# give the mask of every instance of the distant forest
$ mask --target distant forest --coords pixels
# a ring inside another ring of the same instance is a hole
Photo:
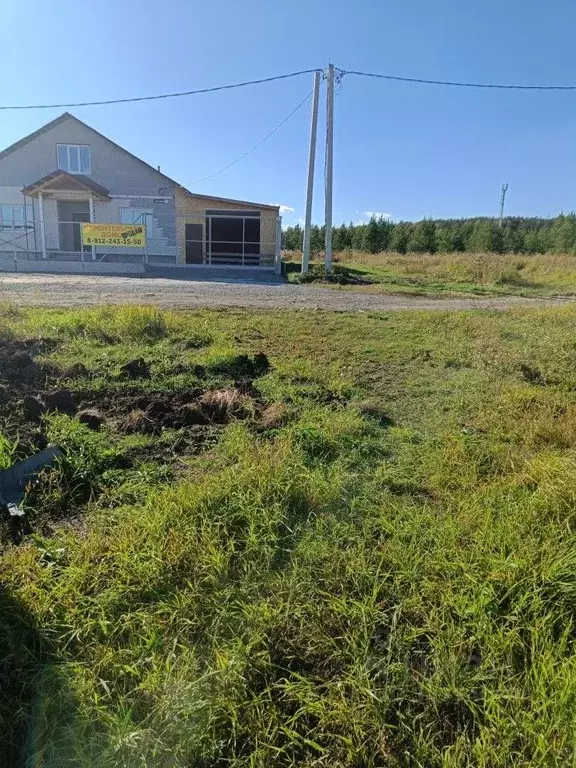
[[[365,224],[344,224],[333,229],[333,251],[353,250],[374,253],[388,250],[403,253],[468,252],[533,253],[576,253],[576,215],[572,213],[554,218],[534,218],[506,217],[501,228],[497,219],[487,218],[435,220],[427,219],[417,222],[392,222],[384,218],[373,218]],[[303,229],[299,225],[285,229],[283,233],[283,247],[287,250],[302,250]],[[324,228],[315,225],[311,234],[311,249],[314,254],[324,249]]]

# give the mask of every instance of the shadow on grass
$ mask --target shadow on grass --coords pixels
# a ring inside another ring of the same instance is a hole
[[[530,281],[518,275],[503,275],[495,280],[495,285],[502,286],[506,286],[531,289],[541,289],[546,287],[546,284]]]
[[[334,264],[332,270],[328,272],[323,265],[319,265],[313,264],[307,273],[301,275],[301,268],[300,264],[293,262],[286,262],[284,266],[284,272],[286,275],[295,274],[294,280],[299,283],[323,282],[344,285],[371,285],[379,282],[371,276],[367,272],[349,267],[338,263]]]
[[[0,585],[0,726],[2,734],[0,745],[0,764],[9,768],[28,765],[32,738],[31,727],[34,716],[35,701],[42,670],[51,664],[52,656],[49,644],[39,631],[34,618],[6,588]]]
[[[83,752],[81,745],[84,729],[80,727],[76,703],[67,683],[63,665],[56,657],[51,643],[30,612],[5,586],[0,585],[0,763],[3,768],[34,768],[41,766],[70,767],[84,765],[79,759]]]

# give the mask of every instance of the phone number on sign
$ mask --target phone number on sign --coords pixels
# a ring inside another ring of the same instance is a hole
[[[107,238],[89,237],[89,236],[84,239],[85,244],[90,245],[107,245],[130,246],[143,246],[143,242],[142,238]]]

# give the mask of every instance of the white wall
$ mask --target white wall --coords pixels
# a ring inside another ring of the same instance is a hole
[[[153,214],[153,222],[152,231],[147,230],[147,249],[149,254],[164,256],[177,257],[178,249],[176,244],[172,245],[168,244],[167,230],[171,230],[170,235],[175,230],[173,201],[164,206],[165,212],[158,204],[154,204],[151,198],[114,198],[109,202],[101,202],[95,201],[94,217],[96,223],[121,223],[120,208],[139,208],[151,210]],[[116,254],[143,254],[143,248],[120,248],[116,247],[112,249],[97,248],[97,254],[112,252]],[[174,244],[174,235],[171,240]]]
[[[147,232],[148,254],[176,258],[178,252],[175,237],[174,203],[171,199],[165,204],[146,198],[114,198],[109,202],[94,201],[95,222],[100,223],[120,223],[120,208],[145,208],[153,211],[153,222],[152,231]],[[39,207],[39,200],[26,197],[26,204],[33,204],[34,216],[34,228],[29,228],[27,240],[25,230],[15,230],[14,241],[18,247],[14,247],[12,231],[0,230],[0,252],[7,252],[11,254],[15,251],[23,256],[27,250],[31,253],[41,253],[42,249]],[[43,199],[46,246],[48,251],[60,250],[57,200]],[[20,186],[0,186],[0,204],[24,204],[24,199]],[[143,248],[96,248],[97,256],[109,253],[143,256]]]

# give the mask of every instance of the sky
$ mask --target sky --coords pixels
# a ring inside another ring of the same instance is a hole
[[[576,4],[567,0],[550,0],[545,6],[520,0],[413,0],[408,3],[361,0],[294,0],[288,3],[172,0],[156,3],[131,0],[100,0],[93,4],[66,0],[27,0],[25,14],[19,2],[4,0],[0,28],[0,51],[3,73],[0,79],[0,105],[69,102],[129,97],[208,87],[334,64],[339,68],[434,79],[532,84],[576,84]],[[501,183],[508,182],[507,214],[549,216],[576,208],[576,92],[492,91],[392,82],[346,75],[338,87],[335,101],[334,222],[363,221],[373,212],[401,220],[498,214]],[[211,94],[132,104],[71,108],[70,112],[194,192],[284,205],[284,224],[294,224],[303,217],[305,202],[310,100],[277,133],[240,162],[210,179],[199,182],[238,158],[276,127],[312,90],[312,74],[286,80]],[[63,109],[0,111],[0,149],[10,144],[62,113]],[[323,170],[325,91],[322,86],[313,220],[322,222],[324,210]]]

